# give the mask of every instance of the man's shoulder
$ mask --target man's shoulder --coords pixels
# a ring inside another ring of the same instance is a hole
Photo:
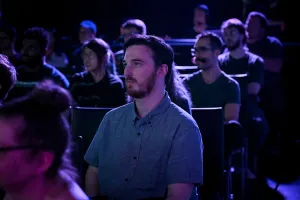
[[[246,53],[247,57],[248,55],[249,63],[259,63],[263,64],[264,63],[263,59],[259,56],[255,54],[248,51]]]
[[[230,56],[230,52],[225,52],[221,54],[218,56],[219,63],[220,61],[221,63],[226,61],[229,60]]]
[[[181,128],[187,128],[192,127],[190,128],[197,127],[198,129],[198,126],[196,122],[192,116],[187,112],[174,103],[171,102],[169,109],[169,119],[171,122],[169,123],[180,123]]]
[[[194,73],[187,76],[183,79],[183,82],[189,83],[190,82],[196,80],[200,77],[201,77],[201,74],[202,70],[198,70],[200,71],[194,72]]]
[[[222,84],[226,83],[226,84],[230,85],[234,85],[239,86],[238,82],[233,78],[229,76],[229,75],[222,71],[222,75],[221,73],[222,79]]]
[[[132,114],[133,108],[133,102],[131,103],[129,103],[113,109],[107,113],[105,117],[108,119],[115,119],[120,120],[118,119],[123,118]]]
[[[282,44],[279,39],[273,36],[267,36],[266,39],[268,42],[268,43],[272,44],[276,44],[282,46]]]

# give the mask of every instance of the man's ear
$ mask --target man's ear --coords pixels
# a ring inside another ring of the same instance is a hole
[[[168,66],[166,64],[162,64],[160,68],[158,70],[158,76],[166,76],[168,72]]]
[[[53,153],[45,151],[42,151],[38,153],[38,155],[34,158],[37,166],[36,171],[37,174],[42,174],[46,172],[52,166],[54,159],[55,155]]]

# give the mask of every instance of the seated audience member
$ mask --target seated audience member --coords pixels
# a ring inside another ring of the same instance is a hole
[[[194,38],[199,34],[206,30],[207,30],[208,26],[209,10],[208,6],[204,4],[201,4],[194,8],[193,19],[193,28],[191,29],[187,29],[184,35],[185,38]]]
[[[4,101],[7,96],[9,92],[14,86],[15,85],[17,80],[15,67],[9,62],[8,58],[4,55],[0,54],[0,106],[1,106],[3,101]]]
[[[251,170],[255,169],[254,162],[253,161],[262,145],[264,144],[267,132],[267,122],[262,111],[258,105],[259,100],[258,96],[264,80],[264,63],[262,58],[244,49],[244,46],[246,42],[246,33],[244,25],[239,19],[229,19],[223,23],[221,28],[228,50],[229,51],[219,56],[219,63],[222,70],[228,74],[247,74],[247,81],[243,87],[240,82],[242,105],[240,115],[240,121],[245,129],[249,132],[248,136],[249,150],[249,165]]]
[[[86,69],[85,72],[78,73],[73,76],[71,82],[71,92],[75,100],[79,106],[100,107],[117,107],[126,104],[126,94],[122,80],[118,76],[111,73],[111,68],[115,68],[115,64],[111,58],[112,53],[109,46],[106,42],[101,39],[93,39],[84,45],[82,49],[82,55]]]
[[[248,84],[246,87],[242,86],[240,84],[242,97],[241,95],[242,102],[247,103],[254,108],[258,109],[258,96],[261,88],[263,84],[264,76],[264,63],[262,58],[248,51],[244,47],[246,40],[246,33],[244,25],[240,20],[236,19],[229,19],[223,23],[221,28],[223,35],[228,51],[224,53],[219,56],[219,63],[221,70],[228,74],[247,74]],[[248,112],[255,112],[255,110],[249,108]],[[245,87],[246,91],[242,91]]]
[[[124,41],[122,42],[126,42],[131,36],[138,34],[142,35],[146,35],[147,33],[147,29],[145,24],[142,20],[138,19],[130,19],[123,23],[120,30],[121,34],[121,38],[122,37]],[[121,50],[116,52],[115,53],[116,62],[117,66],[117,70],[118,74],[124,74],[124,68],[123,64],[124,52],[125,51]]]
[[[39,84],[31,93],[24,97],[11,101],[0,108],[0,141],[1,145],[0,149],[1,153],[0,172],[0,186],[6,193],[5,200],[14,200],[29,199],[33,200],[42,199],[88,200],[88,198],[75,181],[76,176],[76,171],[71,164],[70,156],[71,150],[71,135],[69,125],[62,112],[68,109],[72,100],[70,94],[64,89],[56,85],[49,81],[46,81]]]
[[[0,21],[0,53],[6,55],[9,59],[9,61],[14,65],[12,66],[18,67],[21,63],[21,57],[19,53],[15,51],[16,32],[15,28],[11,26],[5,22],[4,21]]]
[[[196,195],[196,186],[203,182],[203,149],[202,138],[198,127],[192,116],[172,102],[165,88],[173,70],[174,54],[172,48],[161,39],[153,36],[136,35],[129,39],[124,46],[125,57],[124,58],[127,94],[134,98],[133,102],[109,112],[104,118],[84,158],[90,164],[86,176],[86,191],[89,196],[99,196],[110,199],[179,199],[183,200],[198,199]]]
[[[46,61],[49,64],[60,70],[61,70],[68,71],[66,70],[68,66],[67,66],[69,62],[67,56],[62,50],[59,43],[59,39],[56,30],[47,30],[47,32],[49,36],[49,42],[47,50]]]
[[[74,50],[71,56],[70,55],[69,66],[70,70],[74,73],[71,74],[83,72],[84,70],[84,66],[83,61],[81,55],[82,47],[83,45],[91,40],[95,39],[97,34],[97,27],[95,23],[89,20],[83,20],[80,24],[78,35],[79,43],[80,41],[80,46]]]
[[[183,80],[190,90],[191,95],[194,108],[195,107],[222,107],[224,110],[224,115],[225,121],[236,120],[237,122],[239,118],[240,104],[240,91],[239,84],[235,80],[231,78],[220,69],[218,62],[218,57],[222,50],[223,43],[220,37],[213,33],[209,32],[205,32],[205,33],[198,35],[195,46],[195,59],[200,71],[193,74],[189,77]]]
[[[29,29],[25,31],[22,46],[21,55],[23,65],[17,68],[17,73],[18,81],[25,82],[37,82],[41,81],[45,79],[50,79],[64,87],[67,88],[69,87],[69,82],[65,76],[59,71],[54,67],[50,65],[45,62],[45,55],[47,50],[48,44],[48,34],[43,28],[35,27]]]
[[[270,127],[270,131],[273,136],[278,135],[281,130],[283,111],[284,113],[284,97],[282,88],[281,83],[281,76],[280,74],[282,66],[283,56],[283,48],[281,42],[277,38],[273,37],[267,35],[267,30],[268,22],[266,18],[262,13],[256,12],[251,12],[248,16],[246,23],[246,28],[248,37],[247,40],[247,44],[249,51],[263,58],[264,62],[264,84],[261,90],[260,95],[261,101],[261,105],[266,115]]]

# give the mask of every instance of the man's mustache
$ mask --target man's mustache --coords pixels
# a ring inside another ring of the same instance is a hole
[[[125,81],[129,81],[136,82],[136,81],[137,80],[132,77],[127,77],[126,76]]]

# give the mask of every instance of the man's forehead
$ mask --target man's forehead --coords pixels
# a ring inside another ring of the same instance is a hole
[[[151,49],[145,45],[131,45],[133,46],[129,46],[126,50],[124,58],[126,60],[131,60],[138,59],[143,60],[147,58],[148,58],[153,55]]]
[[[198,39],[195,45],[196,47],[199,46],[206,46],[210,45],[210,43],[209,38],[201,38],[199,39]]]

